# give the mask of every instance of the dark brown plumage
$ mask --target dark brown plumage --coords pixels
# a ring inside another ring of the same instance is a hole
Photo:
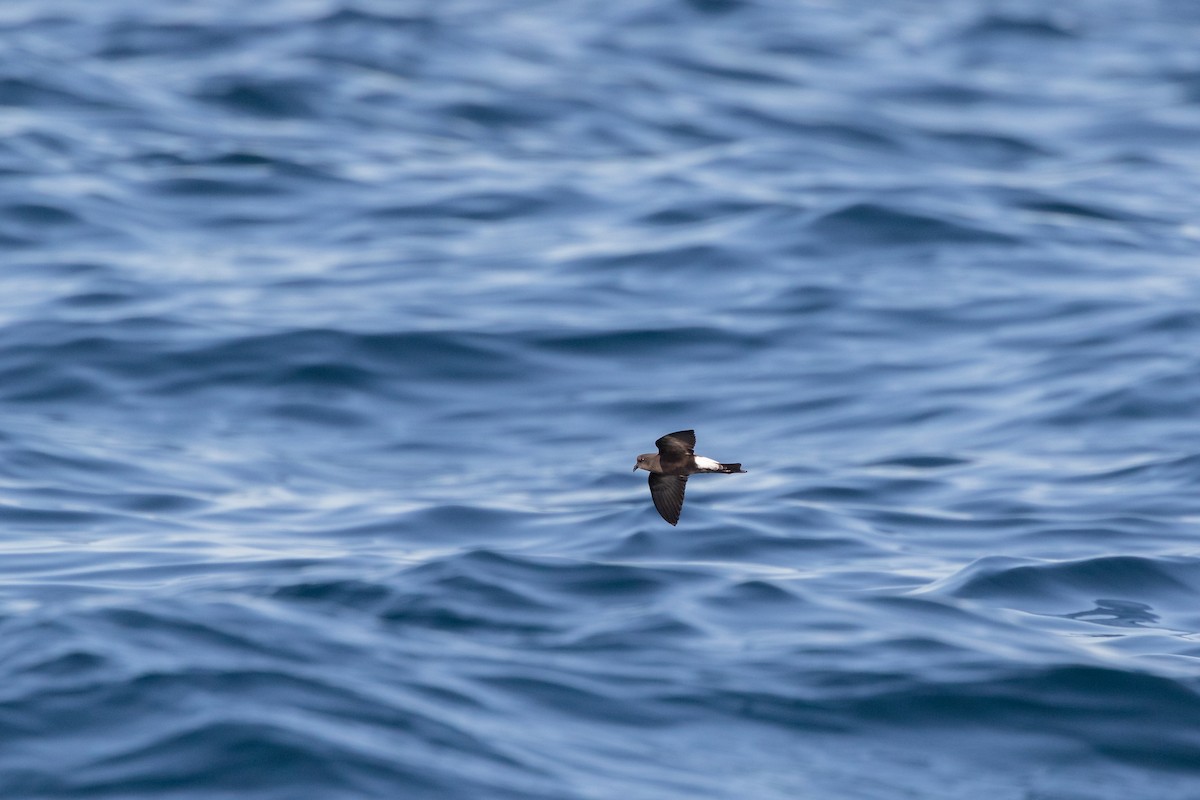
[[[650,472],[649,482],[653,503],[660,514],[669,524],[676,525],[679,519],[684,499],[686,484],[689,475],[702,472],[736,473],[745,472],[739,463],[722,463],[694,454],[695,435],[693,430],[684,430],[665,435],[655,442],[659,453],[643,454],[638,456],[634,469],[644,469]]]

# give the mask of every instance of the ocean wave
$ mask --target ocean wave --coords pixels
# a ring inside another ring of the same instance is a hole
[[[355,0],[192,5],[8,3],[0,22],[12,45],[0,58],[0,247],[0,556],[0,796],[40,798],[678,798],[1194,797],[1197,749],[1196,399],[1195,308],[1196,15],[1179,4],[1071,3],[1046,10],[940,3],[924,6],[717,2],[542,4],[472,0],[391,7]],[[631,461],[666,431],[695,428],[701,455],[745,463],[746,475],[693,477],[680,526],[663,523]]]

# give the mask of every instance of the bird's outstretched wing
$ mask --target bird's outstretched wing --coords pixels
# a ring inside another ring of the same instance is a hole
[[[655,444],[660,453],[664,455],[691,455],[695,446],[695,435],[693,430],[684,430],[665,435],[656,440]]]
[[[652,472],[649,476],[649,485],[655,507],[662,517],[672,525],[676,525],[679,519],[684,499],[685,488],[687,480],[687,475],[666,475]]]

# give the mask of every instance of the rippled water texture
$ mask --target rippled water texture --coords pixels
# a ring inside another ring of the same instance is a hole
[[[807,3],[795,0],[509,2],[8,0],[0,14],[0,798],[691,800],[698,798],[921,800],[1192,800],[1200,795],[1200,56],[1200,7],[1189,1]],[[633,459],[665,432],[696,428],[701,455],[746,464],[747,475],[695,476],[677,529],[659,519]]]

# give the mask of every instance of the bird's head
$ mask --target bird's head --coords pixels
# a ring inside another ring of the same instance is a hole
[[[632,471],[636,471],[639,469],[643,469],[648,471],[652,471],[652,460],[657,454],[642,454],[637,457],[637,461]]]

